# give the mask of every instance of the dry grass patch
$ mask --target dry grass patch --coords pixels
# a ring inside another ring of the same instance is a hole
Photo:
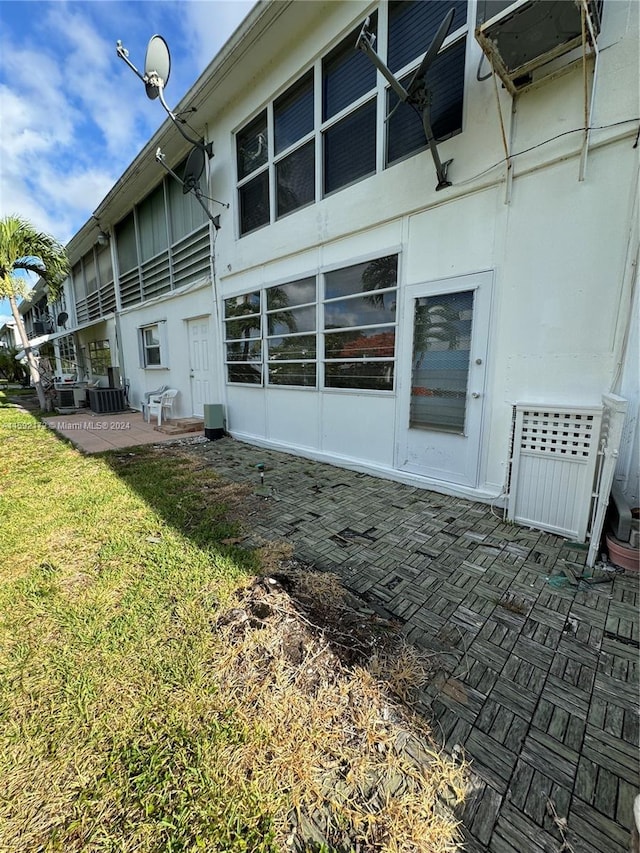
[[[324,843],[325,849],[389,853],[442,852],[456,849],[458,822],[449,806],[463,802],[466,768],[447,759],[432,738],[427,726],[392,690],[406,697],[429,675],[431,662],[406,644],[381,619],[352,609],[353,599],[335,576],[309,571],[295,563],[289,563],[276,576],[258,579],[240,592],[236,605],[220,615],[217,625],[224,639],[216,657],[221,693],[233,700],[237,716],[255,736],[227,752],[228,770],[236,779],[270,787],[275,779],[292,807],[290,814],[279,813],[275,828],[278,843],[305,850]]]
[[[0,553],[0,851],[58,853],[279,853],[290,850],[385,853],[453,850],[457,823],[445,804],[462,798],[465,769],[442,757],[422,720],[390,692],[410,699],[415,679],[428,677],[429,662],[401,644],[392,626],[365,610],[330,576],[311,573],[291,560],[287,543],[267,543],[258,552],[242,549],[244,523],[255,509],[245,487],[228,485],[186,452],[149,448],[97,458],[85,456],[38,426],[30,415],[0,408],[0,432],[3,437]],[[256,576],[263,568],[275,582]]]

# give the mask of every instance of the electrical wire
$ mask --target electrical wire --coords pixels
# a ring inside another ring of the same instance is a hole
[[[606,129],[634,122],[640,122],[640,116],[603,125],[598,125],[585,128],[581,127],[562,132],[550,138],[522,150],[509,155],[509,159],[512,160],[517,157],[530,152],[562,137],[576,133],[584,133],[586,129],[588,131]],[[501,159],[477,174],[462,181],[455,181],[456,186],[461,186],[471,182],[495,169],[507,161],[506,157]],[[640,127],[638,133],[640,137]],[[637,145],[637,137],[635,146]]]

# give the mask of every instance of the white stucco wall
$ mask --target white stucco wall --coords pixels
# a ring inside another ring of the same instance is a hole
[[[169,295],[122,312],[119,319],[119,333],[127,378],[130,384],[129,399],[132,407],[140,408],[144,393],[164,385],[178,389],[180,393],[175,402],[173,413],[176,417],[190,417],[193,411],[190,381],[190,360],[187,327],[188,320],[203,317],[210,317],[210,327],[213,341],[215,318],[213,292],[210,283],[206,282],[196,288]],[[140,361],[139,339],[141,327],[155,323],[162,324],[165,330],[162,343],[166,346],[166,367],[142,367]],[[211,379],[219,389],[219,360],[213,357],[211,367]],[[219,402],[217,389],[215,398],[212,403]]]
[[[633,295],[633,264],[637,254],[638,150],[633,148],[638,110],[639,4],[633,0],[606,2],[595,86],[590,65],[586,88],[580,63],[512,99],[499,84],[475,78],[482,54],[471,32],[467,36],[463,132],[439,145],[441,160],[454,159],[448,172],[453,186],[437,193],[435,170],[428,150],[383,169],[383,97],[378,98],[377,173],[245,236],[239,237],[234,133],[284,91],[377,7],[370,2],[311,2],[270,6],[276,21],[267,31],[248,30],[246,52],[213,83],[206,98],[196,83],[197,120],[214,143],[215,157],[207,163],[207,195],[231,203],[228,209],[210,203],[222,226],[216,237],[217,301],[210,282],[193,281],[180,291],[125,310],[107,324],[113,359],[130,385],[129,402],[138,408],[145,392],[164,385],[180,390],[174,413],[179,417],[193,414],[187,320],[207,316],[210,330],[210,402],[224,402],[228,429],[238,437],[424,485],[489,500],[501,494],[505,483],[513,405],[520,402],[598,406],[603,393],[612,390],[630,398],[632,413],[618,475],[637,498],[637,324],[626,334]],[[392,253],[398,255],[396,390],[392,393],[230,385],[225,382],[222,310],[224,298]],[[485,331],[487,356],[477,486],[470,488],[400,472],[397,467],[407,419],[403,409],[410,380],[411,333],[409,288],[486,272],[491,281],[490,317]],[[158,182],[157,171],[139,169],[113,193],[113,225]],[[139,328],[161,323],[167,362],[161,368],[140,366]],[[585,100],[593,95],[590,149],[580,179]],[[106,336],[93,327],[78,333],[82,342]],[[512,159],[508,178],[501,122]],[[183,139],[174,149],[176,161],[186,153]],[[323,143],[316,129],[316,147]]]
[[[593,108],[593,130],[584,181],[579,181],[585,89],[580,64],[519,96],[513,114],[511,98],[499,86],[497,95],[492,79],[479,83],[475,77],[481,52],[472,35],[468,35],[463,133],[440,145],[441,160],[452,158],[451,188],[436,194],[433,164],[429,152],[422,152],[242,238],[238,238],[234,132],[288,86],[366,15],[368,4],[315,4],[313,27],[299,9],[289,15],[290,24],[262,36],[253,56],[269,56],[242,86],[243,96],[211,103],[209,121],[217,155],[210,165],[210,195],[230,201],[231,209],[222,211],[217,247],[221,299],[366,257],[399,251],[399,288],[490,269],[494,281],[478,497],[498,496],[504,484],[513,404],[523,402],[595,406],[612,387],[622,326],[621,313],[629,302],[629,230],[637,173],[637,150],[632,149],[634,125],[619,123],[638,114],[638,6],[624,1],[606,5]],[[395,476],[394,453],[400,422],[397,395],[230,386],[221,383],[230,431],[240,437]],[[500,113],[513,155],[511,186],[507,186]],[[140,390],[149,388],[148,376],[136,380]],[[402,328],[403,301],[400,291],[398,325]],[[408,371],[408,364],[397,363],[397,377]],[[173,355],[178,382],[181,357]]]

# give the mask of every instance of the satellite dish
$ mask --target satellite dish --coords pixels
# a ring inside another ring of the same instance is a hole
[[[144,83],[146,93],[149,99],[158,99],[180,134],[189,142],[202,148],[209,158],[213,157],[213,143],[192,138],[182,127],[183,120],[178,118],[171,110],[165,100],[163,91],[169,79],[171,63],[169,48],[164,38],[156,34],[150,40],[147,46],[144,67],[144,73],[141,73],[129,59],[129,53],[120,40],[116,41],[116,53]]]
[[[203,149],[199,146],[194,146],[188,156],[186,162],[183,177],[183,193],[185,194],[199,187],[199,181],[203,173],[205,165],[205,154]]]
[[[148,98],[153,99],[158,98],[160,87],[164,88],[169,80],[171,62],[169,48],[163,37],[159,35],[153,35],[148,43],[145,56],[144,71],[145,88]]]
[[[67,312],[61,312],[58,316],[56,321],[58,326],[64,326],[68,320],[68,316]]]
[[[387,116],[386,121],[390,119],[401,103],[407,103],[419,113],[421,117],[426,140],[433,158],[438,180],[436,191],[451,186],[447,173],[451,160],[442,163],[438,154],[436,141],[432,130],[430,117],[432,94],[426,84],[426,74],[437,55],[450,29],[456,10],[452,8],[444,17],[421,63],[406,89],[394,75],[373,48],[375,36],[369,29],[369,18],[366,19],[355,46],[364,52],[387,80],[398,97],[398,103],[392,112]]]
[[[448,33],[455,14],[455,9],[452,7],[446,15],[434,37],[418,69],[409,84],[407,91],[409,99],[416,96],[416,94],[423,82],[427,72],[437,55]]]

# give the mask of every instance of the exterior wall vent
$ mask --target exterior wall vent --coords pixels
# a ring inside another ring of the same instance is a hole
[[[520,524],[552,532],[581,542],[585,541],[590,516],[602,415],[601,407],[548,406],[517,404],[515,410],[511,480],[507,518]]]
[[[572,52],[583,45],[592,47],[599,32],[603,0],[518,0],[509,4],[481,1],[478,8],[478,23],[475,36],[492,66],[512,95],[558,69],[557,59],[566,58],[565,65],[582,57],[582,49],[572,56]]]

